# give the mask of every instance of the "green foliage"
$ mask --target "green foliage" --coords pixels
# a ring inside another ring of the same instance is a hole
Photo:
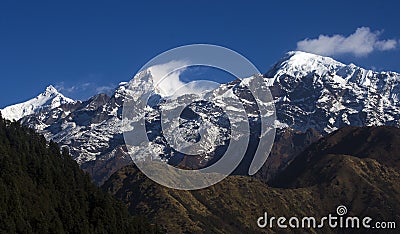
[[[91,183],[89,176],[79,169],[78,165],[64,149],[63,153],[55,142],[47,142],[43,136],[26,127],[22,127],[19,123],[2,120],[0,114],[0,233],[146,233],[151,232],[154,228],[143,219],[133,217],[129,215],[126,208],[120,203]]]

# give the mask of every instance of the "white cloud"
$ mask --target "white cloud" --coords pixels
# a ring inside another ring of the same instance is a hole
[[[149,68],[154,80],[155,89],[163,96],[170,96],[174,94],[176,90],[185,85],[186,84],[179,79],[180,74],[185,70],[188,65],[188,62],[182,61],[172,61],[167,63],[153,66]]]
[[[187,71],[187,68],[191,66],[192,70],[196,65],[192,66],[188,61],[179,61],[175,60],[170,62],[163,64],[153,66],[149,68],[150,71],[153,77],[155,89],[161,96],[169,97],[173,98],[185,94],[195,94],[199,95],[202,93],[213,90],[219,87],[219,83],[207,80],[193,80],[187,83],[180,81],[180,75],[185,71]]]
[[[81,100],[85,100],[96,94],[103,93],[110,95],[112,95],[112,94],[116,87],[117,86],[113,84],[100,86],[96,83],[92,82],[79,82],[76,84],[70,85],[66,85],[66,82],[63,81],[56,84],[55,87],[57,90],[67,96],[77,99]]]
[[[55,86],[58,91],[68,93],[72,93],[77,92],[84,91],[90,87],[94,84],[88,82],[75,85],[69,86],[65,85],[65,82],[61,81],[63,82],[60,82]]]
[[[392,39],[388,40],[380,41],[375,42],[377,43],[375,44],[377,49],[383,51],[388,50],[395,49],[397,45],[397,41]]]
[[[106,86],[100,86],[95,88],[96,92],[99,93],[104,93],[109,95],[113,95],[112,94],[114,91],[116,87],[115,85],[110,85]]]
[[[328,56],[332,55],[347,54],[352,54],[356,56],[365,56],[376,50],[380,51],[384,51],[391,50],[396,48],[398,43],[395,39],[383,40],[379,40],[379,36],[381,35],[381,31],[372,32],[369,27],[360,27],[352,34],[346,37],[342,35],[337,34],[332,36],[321,35],[316,39],[307,39],[297,42],[297,50]]]

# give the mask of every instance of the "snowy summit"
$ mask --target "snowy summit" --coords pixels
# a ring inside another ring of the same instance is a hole
[[[2,117],[9,120],[15,120],[17,121],[26,116],[31,115],[36,113],[42,109],[53,109],[58,107],[64,104],[70,103],[74,103],[75,101],[62,95],[57,89],[51,85],[49,85],[44,92],[40,94],[36,97],[25,102],[9,106],[1,110]]]

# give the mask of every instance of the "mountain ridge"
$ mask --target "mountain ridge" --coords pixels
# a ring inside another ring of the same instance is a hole
[[[346,65],[330,58],[303,52],[292,52],[277,63],[264,75],[271,85],[271,92],[276,99],[275,104],[277,111],[278,119],[294,129],[302,131],[313,128],[326,134],[346,125],[358,126],[381,125],[391,125],[400,126],[400,104],[398,94],[400,90],[400,74],[393,72],[376,72],[358,67],[353,64]]]
[[[309,129],[314,129],[321,134],[325,135],[341,127],[349,125],[356,126],[392,125],[400,127],[400,104],[398,94],[400,90],[400,77],[398,73],[392,72],[375,72],[358,67],[353,64],[346,65],[330,58],[297,51],[289,53],[275,64],[263,77],[252,77],[246,79],[262,79],[269,86],[274,99],[277,118],[277,125],[278,131],[290,128],[296,131],[305,132]],[[132,161],[126,150],[122,132],[122,110],[124,101],[127,96],[132,94],[139,98],[139,93],[157,91],[153,85],[150,71],[143,71],[127,83],[121,83],[112,95],[98,94],[86,101],[80,102],[65,103],[55,108],[38,108],[36,113],[25,116],[19,120],[23,124],[32,128],[45,135],[47,139],[57,141],[62,147],[67,147],[74,158],[85,170],[89,172],[97,183],[101,184],[116,170]],[[152,132],[160,133],[157,122],[157,110],[149,114],[149,126],[153,126]],[[169,154],[165,142],[153,142],[150,147],[155,152],[163,152]],[[222,84],[221,88],[243,89],[237,87],[246,86],[239,80],[228,84]],[[247,99],[249,111],[255,108],[254,99]],[[157,104],[161,99],[154,94],[152,101],[154,106],[163,104]],[[196,159],[183,162],[193,165],[200,162]],[[188,135],[192,130],[190,125],[194,120],[187,121]],[[136,82],[133,90],[128,90],[132,82]],[[248,112],[249,117],[255,118],[254,113]],[[243,99],[249,98],[247,94],[242,93]]]

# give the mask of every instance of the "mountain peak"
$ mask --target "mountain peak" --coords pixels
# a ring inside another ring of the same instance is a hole
[[[398,97],[400,80],[400,74],[393,72],[377,72],[359,67],[353,64],[346,65],[331,58],[299,51],[290,51],[264,75],[276,99],[276,105],[278,119],[285,120],[288,126],[297,130],[304,131],[309,128],[313,128],[321,132],[329,133],[340,127],[348,125],[361,126],[390,125],[399,126],[400,102]]]
[[[305,52],[299,51],[290,51],[269,70],[266,74],[267,77],[274,78],[280,77],[283,74],[292,76],[293,77],[301,77],[305,76],[309,73],[312,72],[321,76],[325,75],[330,72],[346,66],[346,65],[335,60],[331,58]]]
[[[318,61],[326,63],[342,65],[345,65],[337,61],[330,57],[313,54],[308,52],[298,51],[289,51],[286,55],[285,57],[288,57],[290,61],[294,62],[295,61],[299,63],[304,63],[312,61]]]
[[[48,85],[50,86],[47,86],[44,93],[51,94],[60,94],[58,90],[52,85]]]
[[[45,89],[45,91],[40,94],[36,97],[29,100],[25,102],[9,106],[1,110],[3,118],[11,120],[18,120],[26,116],[33,114],[37,111],[44,108],[53,109],[67,103],[74,103],[75,101],[71,99],[66,97],[60,93],[58,91],[54,86],[50,85]]]

